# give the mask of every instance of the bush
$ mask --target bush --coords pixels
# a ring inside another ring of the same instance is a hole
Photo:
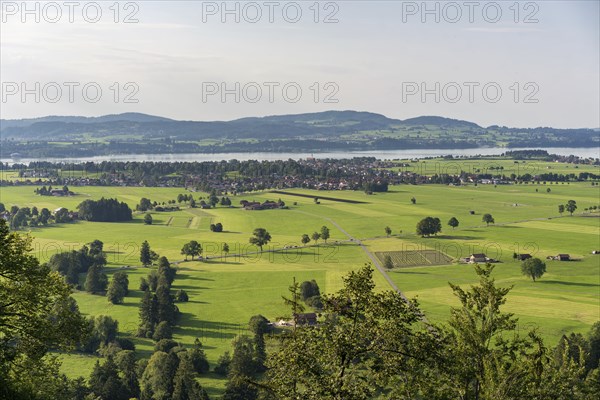
[[[215,373],[221,376],[227,376],[229,372],[229,367],[231,363],[231,357],[229,353],[230,352],[225,352],[224,354],[220,356],[214,369]]]
[[[184,290],[181,289],[177,291],[175,296],[177,301],[180,302],[187,302],[189,299],[187,292]]]
[[[322,309],[323,307],[323,303],[320,295],[317,295],[310,297],[305,300],[305,303],[309,306],[316,309]]]
[[[122,350],[128,350],[135,351],[135,345],[133,341],[129,339],[123,338],[118,338],[114,341],[121,347]]]
[[[147,290],[149,290],[149,284],[145,277],[144,279],[143,276],[140,280],[140,282],[139,289],[144,292]]]
[[[156,343],[154,347],[154,351],[163,351],[161,352],[169,353],[171,349],[172,349],[179,346],[179,344],[175,341],[171,339],[161,339]]]
[[[310,281],[305,281],[301,283],[300,287],[301,295],[302,300],[305,301],[309,298],[311,297],[320,295],[320,290],[318,285],[316,281],[314,279]]]
[[[168,322],[166,321],[161,321],[157,326],[152,337],[154,341],[159,341],[163,339],[171,339],[172,337],[172,329]]]
[[[200,374],[208,372],[210,368],[206,355],[202,347],[201,342],[197,339],[195,339],[194,348],[188,352],[190,356],[192,364],[193,364],[195,372]]]

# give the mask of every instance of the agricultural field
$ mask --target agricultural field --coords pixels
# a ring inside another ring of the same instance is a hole
[[[437,158],[414,160],[397,160],[399,166],[392,169],[401,172],[413,172],[422,175],[458,174],[462,171],[469,173],[492,174],[503,174],[507,176],[514,174],[518,176],[526,174],[534,175],[547,174],[573,174],[577,175],[582,172],[600,174],[600,165],[594,165],[552,162],[532,159],[528,160],[514,160],[503,157],[493,157],[487,156],[483,158],[471,157],[467,159],[455,158],[456,159]]]
[[[454,262],[475,253],[483,253],[496,260],[495,277],[502,286],[513,286],[505,310],[515,313],[523,327],[536,326],[549,345],[556,344],[561,335],[572,331],[584,333],[600,316],[600,256],[590,253],[599,249],[600,213],[584,209],[600,205],[600,188],[586,183],[548,185],[472,185],[453,187],[440,185],[392,186],[388,192],[371,195],[348,191],[327,192],[296,189],[281,193],[258,192],[231,197],[234,206],[204,210],[183,205],[180,212],[152,212],[153,225],[143,225],[143,213],[134,213],[134,220],[126,223],[75,222],[30,229],[34,242],[34,252],[43,262],[56,252],[76,249],[96,238],[104,242],[109,263],[107,274],[124,269],[129,275],[131,293],[122,305],[111,305],[105,297],[76,291],[74,295],[82,312],[88,315],[110,315],[118,320],[120,333],[134,341],[141,356],[149,356],[153,346],[152,340],[134,337],[138,323],[138,306],[142,295],[138,282],[150,272],[139,261],[140,244],[146,239],[154,251],[177,263],[178,272],[172,289],[185,289],[191,301],[178,304],[182,314],[173,338],[189,347],[197,337],[201,340],[212,366],[224,351],[229,350],[231,340],[235,335],[248,332],[246,326],[251,315],[261,314],[272,320],[291,314],[281,300],[294,278],[298,281],[315,279],[324,293],[341,289],[343,275],[372,261],[371,256],[380,263],[386,253],[397,256],[399,265],[386,273],[407,297],[416,297],[430,322],[441,323],[449,316],[450,307],[457,304],[447,282],[466,285],[476,282],[472,266]],[[179,188],[103,187],[71,187],[77,195],[69,197],[37,196],[33,186],[14,186],[0,189],[0,200],[8,209],[12,205],[54,209],[64,207],[73,211],[82,200],[110,197],[127,202],[133,209],[142,196],[160,202],[174,199],[185,190]],[[521,275],[519,262],[513,260],[514,252],[531,254],[542,259],[566,252],[576,261],[566,262],[547,260],[547,273],[535,283]],[[61,356],[64,371],[70,376],[89,376],[96,357],[71,354]],[[425,239],[414,233],[417,222],[427,216],[439,217],[443,225],[442,233]],[[280,199],[290,207],[286,210],[245,211],[239,207],[240,200],[257,201]],[[183,261],[180,248],[191,239],[202,243],[204,261]],[[247,241],[256,227],[266,228],[273,238],[262,254]],[[319,231],[324,224],[330,228],[331,236],[327,242],[310,243],[304,248],[300,241],[301,235]],[[214,396],[221,394],[226,381],[211,373],[202,378],[201,383]],[[573,216],[558,214],[558,205],[574,199],[578,207]],[[379,291],[392,288],[380,271],[375,276]],[[493,214],[496,223],[488,226],[481,221],[484,213]],[[210,232],[210,224],[223,223],[224,233]],[[454,216],[461,222],[455,230],[445,224]],[[338,198],[360,202],[356,204],[325,199],[321,197]],[[229,243],[230,251],[226,258],[221,250],[223,243]],[[320,197],[318,205],[312,198],[293,195],[300,194]],[[207,194],[193,192],[195,200]],[[391,227],[392,234],[388,237],[383,229]],[[550,187],[551,191],[535,190],[540,187]]]
[[[448,255],[436,250],[409,250],[405,251],[399,251],[377,252],[375,254],[381,263],[384,264],[386,256],[390,256],[392,262],[394,267],[402,268],[419,266],[446,265],[452,263],[453,259]]]

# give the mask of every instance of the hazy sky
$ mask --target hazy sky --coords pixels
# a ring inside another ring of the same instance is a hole
[[[600,127],[600,48],[599,1],[471,2],[333,1],[277,1],[237,2],[153,1],[121,2],[117,8],[111,2],[76,2],[72,7],[61,3],[28,2],[30,13],[25,13],[21,2],[2,1],[0,75],[2,83],[1,118],[17,118],[50,115],[99,115],[134,111],[187,120],[220,120],[254,116],[348,109],[375,112],[402,119],[423,115],[437,115],[473,121],[484,126],[495,124],[511,126]]]

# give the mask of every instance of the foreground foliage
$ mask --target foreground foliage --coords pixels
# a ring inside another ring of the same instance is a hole
[[[389,399],[596,399],[600,394],[600,385],[598,369],[598,332],[592,334],[589,341],[582,338],[564,338],[555,350],[549,350],[534,330],[521,335],[517,330],[517,319],[511,314],[500,311],[511,288],[499,288],[492,277],[493,265],[474,266],[480,283],[467,290],[450,284],[461,306],[453,309],[447,325],[439,326],[426,323],[415,300],[406,300],[397,292],[374,292],[373,270],[368,266],[345,277],[345,288],[333,296],[324,296],[324,318],[317,327],[298,327],[282,336],[280,350],[269,355],[267,362],[268,371],[264,380],[254,383],[268,396],[278,399],[320,399],[355,400],[376,398]]]
[[[10,233],[5,220],[0,219],[0,398],[15,399],[33,399],[60,398],[65,389],[63,385],[65,378],[58,373],[58,364],[54,358],[48,355],[48,350],[54,348],[69,349],[74,347],[84,335],[86,324],[75,303],[70,297],[71,289],[61,276],[29,254],[31,250],[31,237]]]

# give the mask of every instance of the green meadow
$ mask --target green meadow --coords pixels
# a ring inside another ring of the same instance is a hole
[[[333,292],[341,287],[343,275],[371,261],[367,253],[350,238],[361,240],[370,252],[427,250],[441,251],[454,260],[452,264],[392,269],[388,275],[408,297],[417,297],[430,322],[441,323],[449,316],[450,307],[457,304],[447,282],[469,285],[476,281],[472,266],[456,261],[473,253],[485,253],[496,260],[495,277],[502,286],[513,286],[504,309],[518,316],[523,329],[536,326],[549,345],[554,345],[564,332],[586,332],[600,317],[600,255],[591,255],[592,250],[600,250],[600,213],[583,209],[600,205],[600,188],[589,183],[546,185],[472,185],[453,187],[441,185],[391,186],[389,193],[369,194],[346,191],[326,192],[296,189],[282,195],[264,192],[231,197],[235,208],[219,207],[207,210],[186,208],[176,212],[153,213],[154,225],[143,225],[143,214],[135,214],[133,221],[126,223],[78,222],[31,229],[35,253],[43,262],[57,251],[67,251],[99,238],[104,242],[109,262],[107,272],[111,274],[123,268],[129,273],[130,295],[122,305],[111,305],[105,297],[79,292],[73,293],[82,312],[89,315],[109,314],[118,320],[120,332],[134,341],[141,356],[150,355],[153,341],[134,337],[138,325],[139,280],[150,272],[139,264],[139,245],[147,239],[153,250],[179,265],[173,288],[187,290],[191,301],[178,304],[182,315],[173,337],[187,346],[199,337],[213,366],[220,354],[229,349],[231,339],[238,334],[247,332],[246,325],[251,315],[262,314],[271,320],[290,315],[281,299],[294,278],[299,281],[315,279],[323,292]],[[160,202],[174,199],[184,188],[72,187],[76,195],[71,197],[42,197],[34,194],[32,185],[1,188],[0,200],[8,209],[11,205],[75,209],[80,202],[88,198],[115,197],[134,208],[142,196]],[[547,260],[547,273],[535,283],[520,274],[520,262],[513,261],[513,252],[526,253],[542,258],[562,253],[569,253],[577,261],[563,262]],[[71,376],[89,376],[96,357],[71,354],[61,355],[64,371]],[[422,238],[414,234],[416,223],[426,216],[440,217],[444,231],[433,238]],[[246,211],[238,207],[240,200],[275,200],[280,198],[290,207],[286,210]],[[324,224],[331,229],[331,239],[314,247],[282,249],[300,245],[301,235],[319,230]],[[200,241],[209,260],[182,262],[181,247],[190,240]],[[256,227],[266,228],[274,238],[262,254],[247,241]],[[212,395],[220,394],[226,382],[212,373],[202,378],[202,383]],[[293,196],[298,193],[362,201],[361,205],[321,199],[318,205],[310,198]],[[573,199],[579,206],[574,216],[558,215],[558,205]],[[383,275],[376,271],[376,282],[380,290],[391,288]],[[481,220],[484,213],[492,214],[496,223],[487,227]],[[223,223],[225,233],[210,232],[210,223]],[[445,224],[452,217],[456,217],[461,224],[454,230]],[[221,252],[222,243],[228,243],[231,250],[226,259]],[[387,238],[383,229],[388,225],[393,235]],[[196,199],[207,194],[193,193]]]

